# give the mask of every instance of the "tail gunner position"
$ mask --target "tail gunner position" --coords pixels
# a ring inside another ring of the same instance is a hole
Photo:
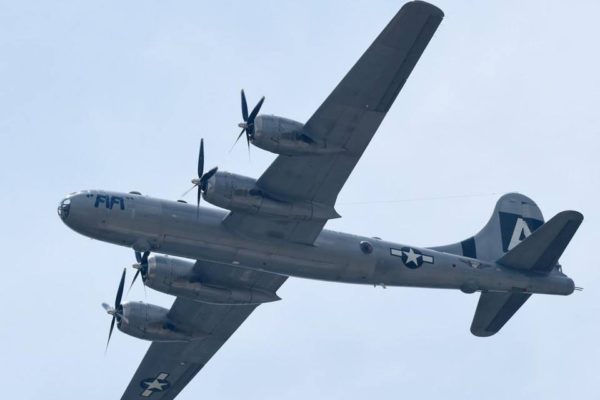
[[[263,97],[250,113],[242,90],[242,121],[238,141],[244,134],[247,143],[280,155],[258,180],[204,167],[204,146],[201,141],[197,177],[192,181],[197,191],[197,205],[143,196],[136,192],[82,191],[67,196],[57,209],[63,222],[78,233],[103,241],[133,248],[137,259],[136,272],[146,286],[177,297],[170,310],[141,302],[121,302],[125,279],[124,270],[113,306],[103,304],[108,313],[121,331],[153,342],[122,398],[173,399],[259,304],[280,300],[276,293],[288,276],[371,285],[458,289],[466,293],[481,292],[470,332],[479,337],[496,334],[533,293],[570,295],[576,286],[563,272],[558,260],[584,218],[577,211],[564,211],[545,222],[537,205],[529,197],[510,193],[500,198],[487,225],[476,235],[454,244],[432,248],[422,248],[322,229],[329,219],[340,217],[334,207],[339,193],[442,20],[443,12],[429,3],[416,1],[405,4],[309,120],[305,124],[280,117],[259,115]],[[201,198],[223,210],[199,207]]]

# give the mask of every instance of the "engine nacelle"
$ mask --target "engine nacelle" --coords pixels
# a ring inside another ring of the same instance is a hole
[[[122,304],[122,311],[123,317],[117,317],[117,326],[119,330],[131,336],[146,340],[162,342],[184,342],[206,338],[206,333],[195,331],[178,326],[171,321],[168,316],[169,310],[158,306],[141,302],[127,302]]]
[[[233,305],[253,305],[280,300],[278,296],[274,293],[251,288],[235,287],[224,281],[218,281],[212,280],[202,273],[201,266],[195,268],[196,263],[171,257],[151,256],[148,261],[148,271],[144,281],[147,286],[158,291],[172,295],[184,297],[191,300],[214,304]]]
[[[251,139],[253,145],[268,151],[278,154],[290,155],[311,154],[329,154],[343,151],[340,147],[332,148],[327,146],[326,142],[313,140],[304,130],[304,124],[286,118],[269,115],[258,115],[254,122],[254,130]]]
[[[340,217],[333,207],[319,203],[306,201],[289,202],[273,198],[259,188],[254,179],[226,172],[219,171],[208,180],[207,188],[203,193],[203,198],[211,204],[230,210],[241,211],[251,214],[257,214],[301,220],[326,220]]]

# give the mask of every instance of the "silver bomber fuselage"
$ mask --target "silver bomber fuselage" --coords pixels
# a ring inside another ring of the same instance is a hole
[[[459,289],[468,292],[477,290],[525,292],[568,295],[574,291],[574,281],[557,271],[550,274],[529,273],[504,267],[495,263],[381,240],[327,230],[323,230],[313,245],[296,244],[277,239],[259,240],[242,236],[228,229],[222,222],[228,212],[202,207],[198,210],[194,205],[133,194],[101,191],[84,191],[69,195],[61,204],[61,218],[73,230],[92,238],[124,246],[176,256],[271,272],[283,275],[338,282],[394,286]],[[423,254],[429,262],[424,262],[417,268],[409,268],[399,256],[401,249],[408,247]],[[372,252],[368,253],[361,249],[361,240],[372,244]]]

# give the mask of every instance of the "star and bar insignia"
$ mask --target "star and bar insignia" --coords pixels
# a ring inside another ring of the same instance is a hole
[[[433,264],[435,259],[431,256],[425,255],[419,250],[408,247],[403,247],[399,249],[390,248],[390,254],[401,258],[405,266],[412,269],[415,269],[419,267],[424,263],[428,263]]]
[[[148,378],[141,381],[140,384],[144,390],[141,394],[141,396],[146,397],[150,397],[153,393],[157,392],[161,392],[166,390],[170,387],[170,383],[166,379],[169,374],[165,373],[161,373],[155,378]]]

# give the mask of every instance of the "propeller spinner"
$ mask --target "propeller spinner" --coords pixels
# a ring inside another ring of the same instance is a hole
[[[127,322],[127,319],[123,315],[123,308],[121,303],[124,286],[125,279],[126,275],[126,269],[124,268],[123,272],[117,292],[114,303],[114,307],[112,307],[106,303],[102,303],[102,306],[106,311],[109,315],[112,315],[112,319],[111,323],[107,342],[106,349],[108,349],[108,347],[115,323],[115,320],[119,321],[122,319]]]
[[[137,269],[137,270],[131,283],[130,290],[137,278],[141,272],[142,278],[142,282],[145,282],[148,270],[148,258],[150,254],[150,251],[146,251],[142,254],[140,251],[135,251],[135,255],[137,263],[133,264],[133,268]]]
[[[252,140],[254,133],[254,123],[255,119],[259,112],[265,99],[264,95],[256,105],[253,109],[249,115],[248,110],[247,103],[244,91],[242,88],[241,93],[241,97],[242,113],[243,121],[237,125],[242,129],[235,142],[234,147],[244,133],[246,134],[247,143],[249,149],[250,145],[250,141]]]
[[[183,198],[186,195],[192,190],[197,187],[198,188],[197,195],[197,207],[199,208],[202,193],[206,191],[207,187],[208,180],[218,171],[218,167],[214,167],[205,173],[204,172],[204,150],[203,139],[201,139],[199,154],[197,171],[198,177],[193,179],[192,180],[193,186],[182,195]]]

